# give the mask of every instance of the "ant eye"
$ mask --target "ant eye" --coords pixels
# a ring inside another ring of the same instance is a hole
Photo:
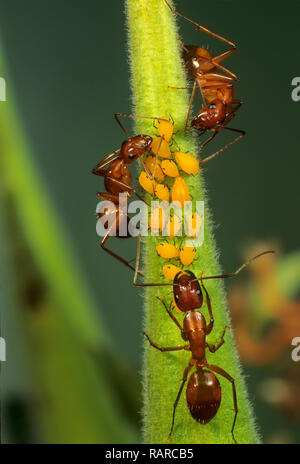
[[[135,157],[135,154],[133,153],[129,155],[129,158],[132,159]]]
[[[209,109],[216,109],[216,105],[215,104],[211,104],[209,107]]]
[[[179,297],[176,293],[175,298],[177,301],[179,298]]]
[[[198,289],[196,292],[197,295],[200,295],[201,293],[202,292]]]

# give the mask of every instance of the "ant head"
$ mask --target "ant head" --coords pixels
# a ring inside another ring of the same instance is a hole
[[[186,69],[188,73],[194,76],[208,72],[212,72],[215,68],[214,64],[208,61],[213,58],[213,55],[207,50],[201,47],[189,45],[186,46],[184,46],[182,53]]]
[[[122,144],[120,152],[120,156],[126,164],[130,164],[136,160],[142,155],[147,152],[152,142],[152,137],[145,135],[138,135],[133,137],[126,141]]]
[[[192,121],[190,125],[196,129],[209,129],[213,128],[224,120],[226,116],[226,104],[219,100],[220,99],[216,99],[211,102],[202,108],[196,117]]]
[[[182,312],[186,312],[195,309],[201,308],[203,301],[203,296],[202,292],[201,287],[195,276],[191,271],[187,271],[187,273],[180,272],[176,274],[173,284],[173,290],[175,302],[177,306]]]

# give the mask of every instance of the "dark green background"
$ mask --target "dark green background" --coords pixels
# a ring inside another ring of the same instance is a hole
[[[104,156],[120,146],[123,136],[113,117],[114,112],[131,112],[131,103],[123,1],[69,0],[0,0],[0,26],[12,79],[7,85],[13,85],[26,129],[45,183],[62,218],[93,290],[99,300],[99,310],[116,344],[134,365],[140,366],[142,305],[139,292],[133,289],[128,271],[98,249],[94,213],[97,191],[102,189],[102,180],[90,175],[90,169]],[[205,168],[211,207],[216,225],[215,233],[224,269],[231,270],[241,259],[240,250],[245,240],[272,238],[279,239],[284,252],[296,250],[299,246],[299,170],[300,166],[299,135],[300,104],[291,100],[291,79],[300,74],[299,57],[300,1],[275,2],[263,1],[190,1],[177,1],[178,10],[238,44],[239,50],[225,64],[240,77],[235,95],[243,100],[244,105],[231,125],[246,130],[246,138]],[[185,43],[209,44],[214,54],[224,50],[224,46],[180,22]],[[271,423],[282,418],[267,413],[260,417],[265,433],[273,428]],[[123,254],[133,258],[135,251],[135,242],[115,244]]]

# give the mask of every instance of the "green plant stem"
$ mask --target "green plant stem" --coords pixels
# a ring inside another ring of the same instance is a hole
[[[186,82],[179,51],[177,32],[173,15],[162,0],[127,0],[127,13],[129,29],[129,49],[131,61],[132,83],[136,115],[160,117],[173,117],[175,122],[176,141],[182,150],[196,154],[196,142],[191,134],[184,135],[183,129],[188,107],[188,96],[186,91],[170,89],[167,86],[186,87]],[[184,369],[188,365],[189,357],[188,352],[162,353],[146,345],[144,364],[144,434],[146,443],[162,443],[167,437],[170,429],[173,405],[180,385]],[[189,413],[183,392],[176,413],[174,433],[171,443],[232,443],[231,427],[234,414],[231,383],[219,377],[222,387],[222,403],[216,416],[208,425],[202,426],[195,422]],[[259,441],[236,350],[230,332],[225,336],[226,343],[216,354],[208,354],[208,362],[218,365],[227,371],[236,381],[239,411],[235,432],[238,443],[255,443]],[[145,290],[145,330],[159,346],[177,346],[182,344],[180,333],[155,297],[160,296],[169,304],[172,297],[171,288],[156,287]],[[208,208],[203,179],[201,174],[196,176],[184,176],[194,200],[205,200],[205,240],[190,268],[198,277],[202,269],[206,275],[214,275],[220,271],[215,244],[212,233],[211,213]],[[212,343],[218,340],[223,329],[229,322],[222,281],[207,281],[207,286],[212,302],[215,318],[215,327],[208,341]],[[161,271],[166,261],[157,256],[155,247],[161,240],[155,237],[149,237],[144,240],[144,269],[146,282],[164,282]],[[137,119],[137,133],[156,134],[151,122]],[[205,304],[202,309],[207,319],[207,311]],[[178,315],[178,319],[182,321],[183,315]]]

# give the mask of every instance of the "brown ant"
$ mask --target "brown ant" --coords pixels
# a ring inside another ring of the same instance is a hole
[[[196,86],[200,91],[204,105],[191,122],[191,126],[200,132],[200,136],[209,131],[213,131],[213,133],[201,146],[199,151],[201,152],[205,145],[212,141],[217,134],[224,129],[234,132],[239,133],[237,137],[219,150],[205,159],[201,164],[213,158],[228,148],[239,140],[245,135],[245,131],[238,129],[227,127],[227,125],[235,116],[242,103],[240,99],[234,99],[234,94],[233,83],[237,81],[237,76],[229,70],[221,65],[220,62],[227,58],[235,52],[237,48],[235,44],[220,36],[183,15],[170,6],[167,0],[164,0],[166,4],[173,13],[190,23],[196,26],[196,30],[200,30],[230,46],[229,50],[217,56],[213,56],[208,50],[201,47],[190,45],[185,45],[180,41],[184,63],[187,73],[194,78],[194,83],[185,125],[185,132],[187,128],[192,105],[195,96]],[[227,75],[215,72],[217,67]]]
[[[114,230],[116,238],[131,238],[128,228],[130,217],[120,208],[119,193],[126,193],[129,200],[133,192],[138,198],[147,204],[132,186],[132,180],[129,165],[139,158],[148,176],[155,175],[149,172],[144,164],[142,156],[149,151],[153,138],[148,135],[137,135],[131,138],[119,119],[120,116],[158,120],[163,120],[163,118],[155,118],[117,113],[114,116],[117,122],[125,133],[128,139],[122,143],[121,148],[115,151],[107,156],[93,168],[92,173],[96,175],[104,177],[104,184],[106,191],[97,193],[97,196],[104,201],[111,201],[114,206],[107,207],[104,212],[99,214],[98,218],[104,223],[112,224],[100,243],[101,248],[113,257],[134,271],[136,269],[130,263],[104,246]],[[127,235],[121,235],[119,230],[124,230],[123,226],[125,226],[127,231]],[[156,155],[158,157],[159,148]]]
[[[187,403],[192,417],[201,424],[206,424],[215,417],[221,402],[221,386],[215,374],[219,374],[231,382],[232,388],[234,409],[235,413],[231,430],[232,437],[235,443],[234,429],[238,412],[237,397],[234,379],[221,367],[207,363],[205,352],[206,348],[214,354],[225,342],[224,338],[227,326],[224,330],[219,343],[215,345],[207,343],[206,336],[211,333],[214,325],[214,318],[210,298],[202,280],[208,279],[233,278],[254,260],[268,253],[273,253],[273,251],[265,251],[251,258],[233,273],[213,276],[202,276],[198,279],[190,270],[177,273],[172,284],[166,283],[136,283],[140,256],[140,239],[138,238],[136,269],[134,279],[134,285],[141,287],[148,286],[173,286],[173,292],[176,305],[181,311],[186,313],[183,322],[183,327],[169,309],[164,301],[157,297],[163,304],[168,314],[181,332],[182,339],[189,344],[173,347],[161,347],[152,341],[148,335],[144,333],[151,346],[162,352],[183,350],[190,351],[192,355],[188,365],[184,371],[181,385],[173,406],[173,413],[171,427],[167,440],[169,441],[173,431],[175,419],[175,412],[190,371],[195,367],[196,371],[190,376],[187,386],[186,393]],[[202,313],[197,310],[203,306],[203,290],[206,297],[206,302],[210,318],[208,326]]]

